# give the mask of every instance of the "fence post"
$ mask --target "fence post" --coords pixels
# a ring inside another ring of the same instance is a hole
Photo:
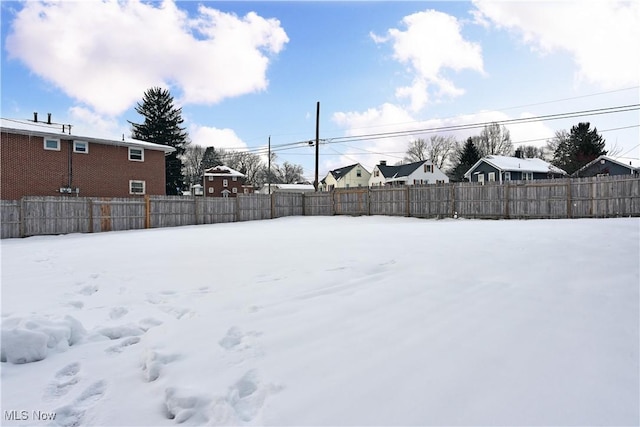
[[[23,196],[20,200],[19,209],[19,235],[21,238],[25,237],[25,233],[24,214],[24,198]]]
[[[509,195],[510,189],[510,185],[511,184],[507,183],[504,188],[505,188],[505,209],[504,207],[505,213],[505,219],[509,219],[510,217],[509,199],[510,193]]]
[[[405,194],[406,201],[405,208],[405,215],[406,217],[410,217],[410,190],[409,192],[410,186],[408,185],[406,185],[405,190]]]
[[[455,218],[456,209],[455,202],[455,187],[458,183],[450,183],[450,190],[451,210],[451,218]]]
[[[306,216],[305,196],[305,194],[303,191],[301,194],[302,212],[302,216]]]
[[[572,204],[571,183],[571,179],[567,177],[567,215],[568,219],[573,217],[572,210]]]
[[[272,192],[270,195],[270,218],[273,219],[274,219],[275,206],[275,192]]]
[[[88,232],[93,234],[94,230],[93,210],[93,200],[90,198],[87,199],[88,207],[88,213],[89,217],[88,220],[89,224],[89,228]]]
[[[145,204],[145,228],[147,229],[151,228],[151,207],[150,198],[149,194],[144,196]]]
[[[239,222],[240,218],[240,197],[243,197],[239,195],[237,195],[235,199],[235,215],[234,222]]]

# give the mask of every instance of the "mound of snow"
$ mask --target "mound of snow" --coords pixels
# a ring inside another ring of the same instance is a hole
[[[86,335],[86,331],[80,322],[67,314],[63,319],[53,320],[42,317],[16,318],[11,318],[3,321],[1,336],[1,342],[0,361],[18,364],[28,363],[43,360],[52,352],[60,352],[65,351],[71,346],[79,343]]]

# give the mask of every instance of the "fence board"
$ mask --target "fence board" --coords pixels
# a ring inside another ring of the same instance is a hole
[[[272,216],[271,199],[271,195],[255,194],[250,194],[248,195],[238,195],[236,199],[237,203],[237,221],[243,221],[270,219]]]
[[[530,181],[514,181],[503,183],[459,183],[396,188],[362,188],[334,191],[330,193],[285,193],[240,195],[236,198],[187,197],[181,196],[133,198],[25,197],[19,201],[3,200],[0,206],[2,238],[50,234],[109,231],[255,220],[294,215],[405,215],[428,218],[438,218],[456,216],[463,218],[594,218],[628,216],[640,216],[640,178],[636,176],[608,177]]]
[[[27,236],[76,233],[89,232],[89,207],[87,198],[46,196],[38,197],[29,196],[22,199],[23,219],[23,235]]]
[[[198,197],[196,200],[196,212],[197,222],[200,224],[209,224],[235,222],[236,218],[236,201],[232,198],[202,197]]]
[[[300,216],[304,214],[304,205],[303,201],[304,195],[301,193],[293,193],[275,192],[273,195],[273,204],[274,208],[273,212],[274,218],[289,216]]]
[[[317,192],[313,193],[304,193],[304,215],[311,216],[327,216],[334,215],[333,204],[333,197],[332,193],[326,192]]]
[[[356,216],[369,214],[369,195],[370,190],[366,188],[362,189],[356,189],[334,190],[333,194],[334,208],[335,215],[349,215]]]
[[[1,229],[1,238],[13,238],[21,236],[20,211],[20,201],[14,200],[0,200],[0,207]]]

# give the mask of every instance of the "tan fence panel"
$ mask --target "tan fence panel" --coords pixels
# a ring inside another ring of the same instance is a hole
[[[412,216],[426,218],[440,218],[451,217],[455,215],[454,202],[454,192],[455,186],[448,184],[438,184],[436,185],[431,185],[411,187],[408,192],[409,196],[409,215]]]
[[[369,201],[370,205],[369,212],[370,215],[407,216],[408,216],[408,188],[404,187],[398,187],[396,188],[372,188],[369,192]]]
[[[328,192],[316,192],[312,193],[304,193],[304,214],[308,216],[329,216],[334,215],[333,202],[333,194]]]
[[[273,212],[273,216],[274,218],[290,216],[300,216],[304,214],[304,195],[301,193],[292,193],[276,192],[272,194]]]
[[[238,195],[236,199],[237,205],[237,221],[247,221],[254,220],[271,219],[272,217],[271,196],[262,194],[250,194],[248,195]]]
[[[542,181],[514,181],[504,184],[505,191],[504,194],[506,206],[505,218],[525,219],[544,218],[567,218],[568,201],[569,193],[569,181],[565,180],[546,180]]]
[[[12,200],[0,200],[0,207],[1,229],[1,238],[12,238],[21,237],[20,205],[20,201]]]
[[[150,228],[156,228],[192,225],[196,224],[196,217],[195,212],[196,210],[194,198],[182,196],[155,196],[150,198]]]
[[[92,216],[92,232],[119,231],[135,229],[143,229],[145,226],[145,201],[141,198],[94,198],[90,200]]]
[[[60,197],[52,196],[34,197],[30,196],[22,199],[23,225],[23,236],[29,236],[59,234],[80,233],[89,232],[90,215],[89,208],[89,199],[77,197]]]
[[[354,216],[363,215],[369,215],[369,191],[367,187],[363,189],[344,190],[342,189],[333,191],[334,211],[336,215],[350,215]]]
[[[235,222],[236,218],[236,200],[232,198],[206,197],[198,197],[196,200],[196,216],[198,224],[209,224]]]
[[[504,218],[506,211],[504,200],[505,190],[505,186],[498,183],[487,183],[483,185],[476,183],[460,183],[455,185],[455,211],[458,217],[469,218],[486,218],[491,219]]]

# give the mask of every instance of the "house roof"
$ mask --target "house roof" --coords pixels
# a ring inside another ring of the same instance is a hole
[[[238,171],[233,169],[226,166],[217,166],[210,168],[206,169],[203,176],[220,176],[229,177],[227,176],[245,177],[246,175]]]
[[[121,146],[136,147],[152,150],[164,151],[166,154],[174,152],[176,148],[165,145],[152,143],[130,138],[113,139],[95,135],[82,135],[71,133],[72,128],[70,125],[54,124],[49,124],[46,122],[34,122],[29,120],[9,119],[2,118],[0,121],[0,127],[3,132],[9,132],[17,134],[37,136],[86,141],[92,143]]]
[[[377,165],[377,167],[385,178],[389,181],[396,180],[408,177],[410,175],[417,169],[425,163],[432,163],[428,161],[420,161],[402,165],[391,166],[385,165]]]
[[[552,173],[556,174],[567,175],[565,171],[539,158],[521,158],[506,156],[490,155],[482,158],[475,163],[464,175],[464,176],[468,178],[476,167],[483,162],[487,163],[501,171],[515,171],[541,173]]]
[[[578,170],[574,174],[579,174],[583,170],[600,161],[601,160],[606,160],[617,164],[621,166],[629,168],[631,170],[640,170],[640,159],[621,157],[617,157],[615,158],[603,155],[601,155]]]
[[[337,182],[339,180],[347,174],[355,167],[361,165],[358,163],[351,165],[330,171],[329,173],[333,175]]]
[[[275,186],[280,189],[285,190],[293,190],[310,191],[314,191],[315,189],[314,185],[308,184],[271,184],[271,186]]]

